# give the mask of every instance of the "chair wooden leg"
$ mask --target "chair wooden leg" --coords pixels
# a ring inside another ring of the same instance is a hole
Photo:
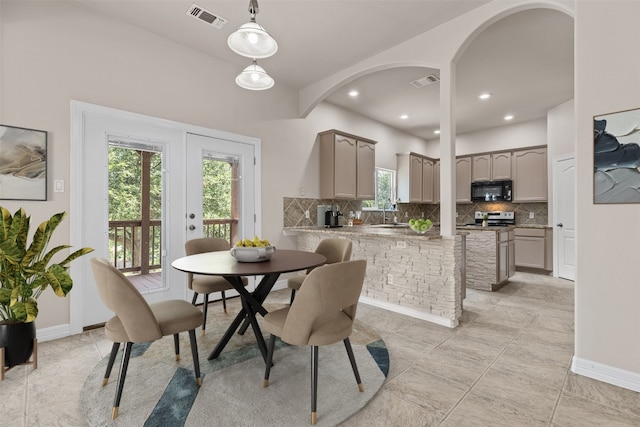
[[[112,413],[112,419],[117,418],[124,385],[130,356],[133,343],[131,342],[126,342],[123,350],[122,363],[121,362],[120,372],[117,385],[115,398]]]
[[[203,315],[202,330],[201,334],[204,336],[206,332],[206,325],[208,306],[208,301],[209,294],[205,293],[203,297],[204,297],[203,310]]]
[[[120,346],[120,343],[114,342],[112,346],[112,348],[106,369],[102,384],[103,386],[107,385],[115,360],[118,351]]]
[[[318,346],[312,346],[311,357],[311,424],[315,425],[317,421],[317,393],[318,371]]]
[[[291,289],[290,304],[291,305],[292,305],[295,297],[295,291],[296,293],[295,289]]]
[[[225,291],[221,291],[221,295],[222,299],[224,313],[228,313],[227,312],[226,298]]]
[[[175,360],[178,361],[180,360],[180,355],[179,340],[179,336],[177,333],[173,335],[174,339],[175,356]]]
[[[199,293],[195,292],[194,293],[192,300],[192,305],[196,305],[198,294]]]
[[[358,370],[352,348],[350,342],[349,337],[343,340],[350,362],[355,376],[355,378],[360,392],[363,392],[364,390]]]
[[[268,387],[268,384],[271,366],[272,366],[272,362],[275,345],[276,339],[275,335],[271,334],[268,346],[268,350],[267,357],[265,372],[263,384],[263,387]]]
[[[193,330],[189,330],[189,334],[191,346],[195,374],[197,385],[200,387],[202,383],[200,371],[200,367],[198,353],[197,342],[195,333],[195,329],[191,329]]]

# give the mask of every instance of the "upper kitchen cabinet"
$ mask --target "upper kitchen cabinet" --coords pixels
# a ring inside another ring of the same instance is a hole
[[[357,172],[356,183],[356,198],[359,199],[370,200],[375,199],[375,144],[367,141],[359,140],[357,142],[357,151],[356,168]]]
[[[427,203],[433,203],[434,199],[434,160],[414,153],[397,153],[397,195],[400,202]]]
[[[319,133],[320,151],[320,198],[363,199],[375,199],[375,141],[334,130]]]
[[[471,202],[471,193],[472,171],[472,157],[461,157],[456,159],[456,202],[462,203]]]
[[[547,201],[548,197],[547,184],[547,151],[546,147],[540,147],[514,151],[512,156],[513,196],[513,202],[538,202]]]
[[[491,154],[475,155],[472,158],[473,163],[472,172],[472,181],[484,181],[507,180],[511,180],[511,152],[500,152]]]

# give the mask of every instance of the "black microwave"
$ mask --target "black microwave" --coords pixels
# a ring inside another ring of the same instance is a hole
[[[475,202],[482,201],[512,201],[512,180],[502,180],[500,181],[471,182],[471,200]]]

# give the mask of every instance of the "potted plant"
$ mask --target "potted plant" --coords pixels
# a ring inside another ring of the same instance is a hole
[[[31,243],[27,244],[30,227],[30,216],[21,208],[12,215],[5,207],[0,207],[0,347],[5,347],[5,364],[7,368],[26,362],[32,354],[35,335],[35,320],[38,314],[38,298],[49,285],[57,296],[64,297],[71,290],[73,283],[67,269],[68,264],[75,259],[94,250],[90,248],[83,248],[73,252],[60,262],[52,262],[53,256],[71,246],[62,244],[48,251],[48,245],[54,231],[66,215],[66,212],[57,213],[48,220],[41,223],[35,231]]]

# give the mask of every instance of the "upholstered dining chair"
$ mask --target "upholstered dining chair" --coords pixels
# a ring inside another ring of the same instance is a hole
[[[358,301],[362,289],[366,267],[366,260],[354,260],[320,266],[312,270],[306,278],[293,304],[285,308],[270,312],[264,317],[263,329],[271,334],[270,337],[263,386],[268,387],[276,337],[280,337],[283,342],[293,345],[307,345],[311,347],[311,424],[316,424],[317,414],[318,347],[332,344],[343,340],[360,393],[364,391],[349,338],[351,334]]]
[[[209,294],[216,292],[220,292],[221,294],[224,312],[227,312],[225,291],[234,289],[233,287],[227,280],[220,276],[201,276],[188,273],[187,282],[188,288],[194,292],[192,303],[195,306],[198,294],[203,294],[202,327],[202,335],[205,335],[207,314],[209,298]],[[226,251],[230,250],[230,246],[227,240],[220,238],[205,237],[201,238],[191,239],[185,243],[185,249],[186,255],[191,255],[209,252]],[[245,277],[241,278],[245,287],[248,283],[248,279]]]
[[[201,385],[200,369],[195,329],[201,324],[201,311],[185,300],[169,300],[149,305],[130,281],[118,270],[106,260],[101,258],[92,258],[91,265],[100,296],[106,306],[116,314],[105,323],[105,334],[113,343],[103,382],[104,387],[108,382],[115,359],[121,343],[125,342],[112,413],[112,419],[117,418],[133,343],[154,341],[169,335],[173,335],[176,360],[180,360],[179,339],[178,333],[185,331],[189,332],[196,382]]]
[[[346,261],[351,258],[352,246],[352,242],[346,239],[332,238],[328,238],[320,241],[315,250],[316,253],[323,255],[327,259],[326,264],[331,264]],[[287,284],[291,291],[290,303],[294,302],[295,294],[300,288],[307,275],[311,270],[305,271],[305,273],[289,278]]]

